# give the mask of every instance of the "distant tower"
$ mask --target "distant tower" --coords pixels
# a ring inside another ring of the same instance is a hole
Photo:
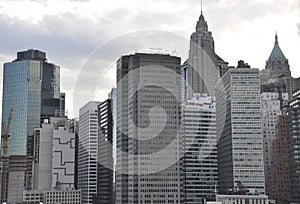
[[[222,75],[226,72],[228,63],[219,57],[215,52],[214,44],[214,40],[212,36],[212,32],[208,30],[208,26],[203,14],[201,4],[201,14],[197,23],[196,27],[196,31],[191,35],[189,57],[187,61],[183,64],[182,69],[182,74],[184,77],[185,82],[183,84],[184,88],[183,93],[184,99],[189,99],[193,97],[194,93],[208,94],[211,96],[215,96],[215,87],[218,80]]]
[[[279,45],[277,32],[275,36],[275,41],[273,49],[266,63],[266,65],[265,69],[269,72],[269,76],[270,80],[266,83],[263,86],[263,92],[273,92],[286,93],[290,94],[289,95],[290,100],[292,96],[292,81],[290,68],[288,60],[283,53]]]

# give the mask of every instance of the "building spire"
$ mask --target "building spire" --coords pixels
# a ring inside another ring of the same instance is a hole
[[[286,58],[283,53],[280,47],[279,46],[278,39],[278,35],[276,30],[275,39],[274,47],[268,60],[268,61],[275,60],[284,60],[285,62]]]
[[[201,15],[203,15],[203,0],[201,0]]]

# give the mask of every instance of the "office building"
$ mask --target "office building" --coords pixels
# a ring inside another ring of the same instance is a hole
[[[200,96],[200,95],[184,102],[182,106],[182,122],[183,136],[182,134],[184,155],[183,160],[183,181],[184,203],[189,204],[197,204],[204,203],[204,201],[214,201],[218,183],[217,154],[217,144],[216,121],[216,110],[214,98],[206,96]]]
[[[72,129],[69,129],[70,122],[73,122],[64,117],[50,117],[50,119],[45,121],[40,128],[35,128],[34,142],[35,140],[34,149],[34,163],[33,190],[62,190],[72,188],[74,188],[75,178],[75,134]]]
[[[23,194],[23,203],[28,204],[36,203],[51,204],[63,203],[64,204],[81,204],[81,190],[69,189],[65,189],[67,190],[44,190],[24,191]]]
[[[181,198],[180,185],[180,162],[179,164],[180,147],[179,141],[180,133],[180,58],[174,56],[159,54],[154,54],[136,53],[132,55],[122,56],[117,62],[117,164],[116,193],[116,203],[120,204],[131,203],[180,203]]]
[[[299,90],[294,93],[293,94],[292,100],[290,102],[290,107],[288,113],[288,143],[289,158],[290,178],[291,194],[291,198],[290,202],[293,203],[300,203],[300,134],[299,130],[300,124],[300,113],[299,115],[300,107],[300,92]]]
[[[98,106],[101,102],[92,101],[82,107],[79,111],[79,132],[78,143],[79,147],[78,154],[78,189],[80,189],[82,193],[82,202],[87,204],[91,204],[93,200],[93,197],[97,195],[97,175],[98,143]]]
[[[11,155],[9,158],[9,165],[8,176],[6,198],[3,199],[8,203],[18,203],[22,202],[23,192],[25,190],[30,188],[31,178],[32,169],[31,168],[31,159],[33,159],[29,156],[15,155]]]
[[[276,153],[275,149],[278,132],[278,120],[280,115],[282,114],[281,109],[284,100],[288,100],[288,93],[268,92],[263,92],[260,97],[261,99],[261,114],[263,142],[264,160],[265,176],[266,188],[266,192],[269,197],[271,192],[274,187],[272,184],[273,177],[272,176],[272,170],[275,167]]]
[[[17,52],[17,59],[12,62],[4,63],[3,82],[2,118],[3,122],[8,118],[11,108],[13,108],[12,120],[10,130],[10,134],[8,152],[9,155],[32,155],[33,143],[33,136],[34,128],[40,127],[40,123],[45,119],[55,115],[55,112],[60,109],[60,105],[59,100],[60,96],[60,67],[56,65],[47,62],[46,53],[36,50]]]
[[[268,196],[264,195],[217,195],[217,200],[216,198],[218,204],[238,204],[236,203],[245,204],[259,204],[269,204],[270,202],[268,198]]]
[[[184,99],[188,99],[192,98],[194,93],[203,93],[207,94],[211,96],[215,96],[215,90],[216,84],[220,77],[227,71],[227,67],[228,63],[226,62],[220,57],[215,53],[214,40],[212,34],[212,32],[208,30],[208,26],[203,14],[201,10],[201,14],[197,23],[196,27],[196,31],[191,35],[190,44],[189,57],[187,61],[183,64],[182,69],[182,73],[184,80],[182,83],[183,88],[182,92]]]
[[[268,193],[269,198],[275,200],[276,204],[280,204],[289,203],[290,199],[290,180],[289,157],[289,153],[288,148],[289,146],[288,141],[287,116],[287,111],[288,107],[284,107],[282,113],[278,119],[277,132],[277,137],[274,143],[275,160],[271,172],[271,186]]]
[[[247,189],[252,189],[261,194],[265,194],[264,162],[263,164],[263,140],[261,132],[260,94],[260,81],[258,69],[244,68],[243,67],[250,67],[242,61],[240,61],[237,69],[229,69],[225,75],[219,81],[217,87],[216,103],[217,124],[218,146],[218,164],[219,190],[220,194],[226,194],[230,189],[234,189],[238,183],[242,183]]]
[[[113,105],[111,99],[107,99],[107,100],[101,103],[98,107],[98,125],[99,129],[98,134],[98,158],[97,181],[97,195],[92,203],[103,204],[111,204],[113,200],[113,117]]]

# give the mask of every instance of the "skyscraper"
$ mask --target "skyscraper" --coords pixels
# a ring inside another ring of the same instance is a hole
[[[290,108],[288,112],[288,131],[289,137],[288,135],[289,162],[290,174],[291,198],[290,202],[293,203],[300,203],[300,135],[299,131],[300,123],[300,89],[293,94],[293,95],[292,99],[290,103]]]
[[[180,146],[177,136],[180,132],[180,58],[174,56],[159,54],[136,53],[132,55],[122,56],[117,63],[117,158],[116,203],[120,204],[133,203],[180,203],[180,166],[179,162]]]
[[[60,109],[59,97],[60,91],[60,67],[56,65],[47,62],[46,53],[36,50],[17,52],[17,59],[12,62],[4,63],[3,82],[2,118],[3,121],[7,120],[10,110],[13,109],[12,121],[11,123],[8,150],[9,155],[32,155],[33,134],[34,128],[40,127],[40,123],[45,119],[55,115],[55,112]]]
[[[182,130],[183,150],[185,154],[183,158],[183,188],[185,204],[197,204],[204,203],[204,201],[214,201],[217,188],[218,179],[217,158],[217,144],[216,121],[216,110],[214,98],[205,96],[196,96],[190,100],[185,101],[182,106]]]
[[[96,197],[97,191],[97,169],[98,147],[98,106],[100,102],[92,101],[82,107],[79,111],[79,135],[78,166],[78,189],[82,190],[82,202],[87,204],[91,204],[95,195]]]
[[[113,151],[113,109],[112,99],[108,99],[101,103],[98,107],[98,129],[99,127],[98,136],[98,154],[97,185],[97,195],[92,203],[99,204],[109,204],[113,203]]]
[[[275,36],[275,41],[273,49],[266,63],[265,69],[270,72],[269,73],[269,77],[271,81],[267,82],[263,85],[263,92],[269,92],[288,93],[289,97],[291,100],[293,87],[292,86],[292,80],[290,68],[288,59],[286,58],[281,49],[279,45],[277,32]]]
[[[261,95],[261,111],[262,131],[263,139],[264,161],[265,174],[266,186],[266,192],[270,197],[272,199],[270,192],[273,191],[274,187],[272,184],[272,171],[275,167],[276,156],[276,152],[275,148],[276,144],[276,140],[278,136],[278,120],[281,113],[281,109],[283,100],[288,100],[288,93],[280,93],[282,94],[271,92],[263,92]]]
[[[196,30],[191,36],[190,44],[189,57],[187,61],[183,64],[182,69],[182,75],[184,75],[184,81],[183,86],[185,87],[183,91],[184,98],[192,98],[194,93],[208,94],[215,97],[215,90],[216,84],[220,77],[226,72],[228,63],[226,62],[220,57],[215,53],[214,40],[212,36],[212,32],[208,30],[207,22],[204,17],[202,11],[196,26]]]
[[[289,155],[288,135],[289,137],[287,126],[287,111],[288,107],[284,107],[282,111],[282,115],[280,115],[278,119],[277,132],[277,137],[275,141],[274,149],[275,155],[275,159],[271,173],[272,178],[271,181],[271,186],[268,191],[269,198],[274,199],[277,204],[284,204],[290,202],[290,180]]]
[[[247,189],[253,189],[259,193],[265,194],[265,183],[263,157],[263,140],[261,132],[260,97],[260,82],[258,69],[244,68],[237,68],[235,69],[229,69],[225,75],[219,81],[217,87],[216,101],[217,121],[218,151],[219,193],[226,193],[231,189],[236,188],[238,183],[242,183]],[[240,61],[238,67],[243,67],[244,62]]]

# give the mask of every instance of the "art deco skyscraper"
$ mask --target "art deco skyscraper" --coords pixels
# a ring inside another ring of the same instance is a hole
[[[253,189],[259,193],[265,194],[265,182],[263,156],[263,140],[261,132],[260,94],[260,82],[258,69],[244,68],[249,66],[240,61],[238,68],[229,69],[225,75],[218,82],[216,94],[217,108],[216,107],[217,118],[218,152],[219,188],[219,193],[226,193],[231,189],[235,189],[240,182],[248,189]]]
[[[189,99],[193,97],[194,93],[207,94],[211,96],[215,96],[215,90],[216,84],[220,77],[226,72],[228,63],[222,59],[215,53],[214,40],[212,36],[212,32],[208,30],[208,26],[203,14],[201,10],[201,14],[197,23],[196,27],[196,31],[191,35],[189,57],[187,61],[183,64],[182,69],[182,73],[184,80],[182,93],[184,99]]]
[[[179,163],[180,145],[177,137],[180,132],[180,58],[174,56],[159,54],[153,54],[137,53],[132,55],[122,56],[117,63],[117,167],[116,190],[116,203],[120,204],[143,203],[180,203],[180,167]]]
[[[293,98],[292,97],[292,89],[293,91],[291,73],[288,59],[286,58],[281,49],[279,45],[278,38],[277,34],[276,33],[275,40],[275,41],[273,49],[266,63],[266,65],[265,69],[268,73],[269,77],[268,75],[269,80],[263,84],[262,85],[262,91],[265,92],[289,93],[289,99]]]
[[[32,155],[33,143],[32,139],[33,137],[34,128],[39,128],[42,121],[51,116],[55,116],[55,112],[59,111],[60,107],[60,67],[56,65],[47,62],[46,53],[36,50],[17,52],[17,59],[12,62],[4,63],[3,83],[2,121],[6,121],[9,115],[10,110],[13,109],[10,131],[11,138],[9,138],[8,153],[10,155]]]

